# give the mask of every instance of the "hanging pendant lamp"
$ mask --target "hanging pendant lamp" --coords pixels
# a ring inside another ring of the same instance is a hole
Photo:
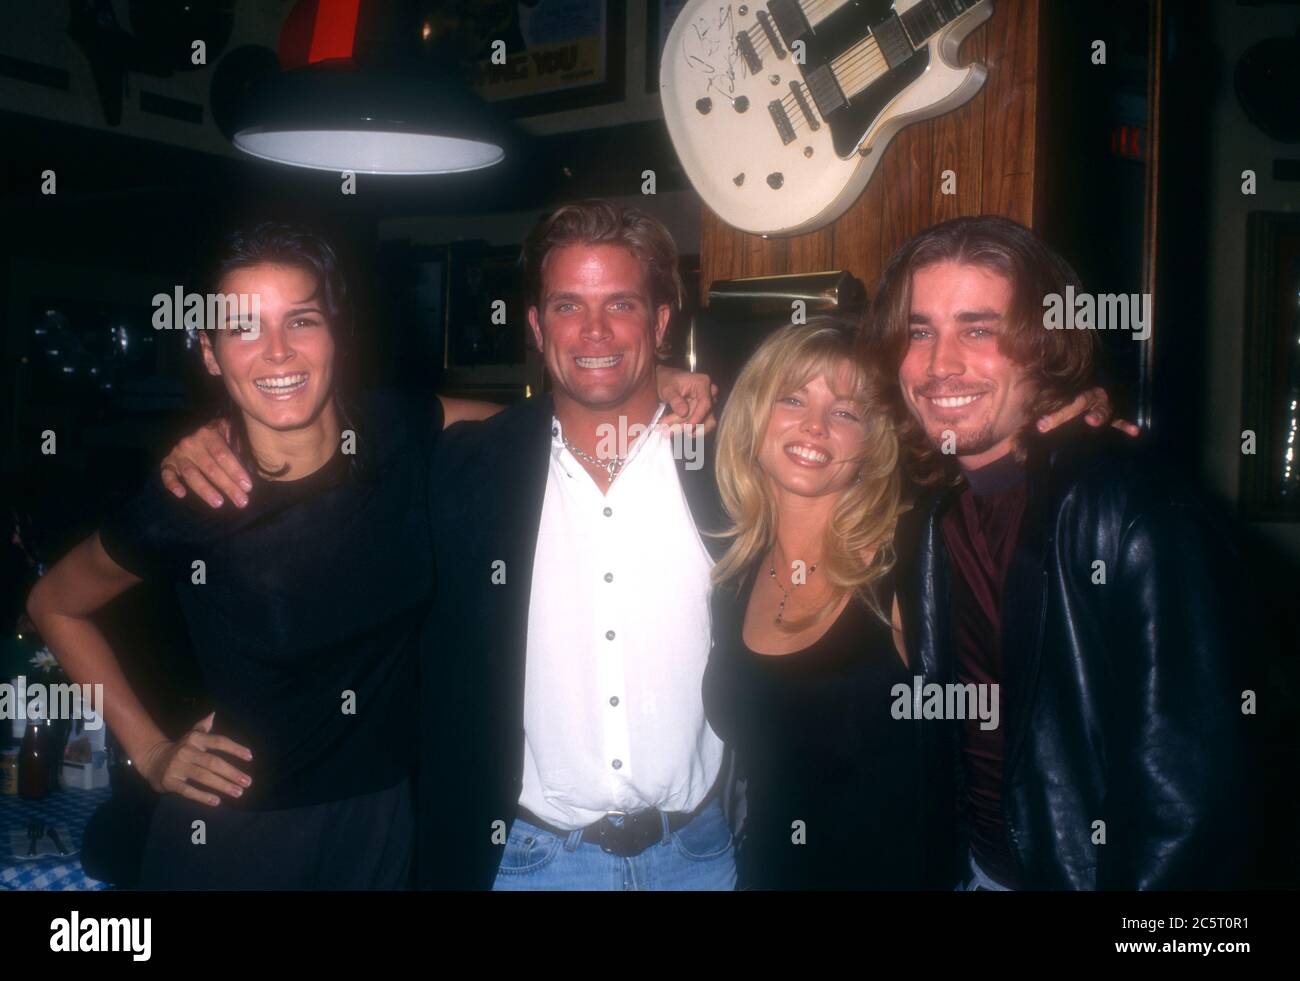
[[[440,63],[428,52],[429,28],[419,13],[423,5],[399,0],[299,0],[283,26],[279,47],[280,72],[268,78],[252,92],[232,140],[237,149],[258,158],[310,169],[369,174],[402,175],[450,174],[484,169],[504,160],[509,132],[493,110],[458,78],[457,66]]]

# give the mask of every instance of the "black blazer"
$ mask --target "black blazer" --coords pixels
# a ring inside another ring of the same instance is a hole
[[[1242,695],[1248,673],[1252,623],[1231,536],[1214,514],[1142,447],[1110,431],[1091,433],[1079,422],[1061,428],[1036,444],[1027,464],[1027,505],[1003,595],[1001,717],[1006,733],[1002,802],[1008,840],[1024,887],[1040,889],[1175,889],[1236,886],[1244,872],[1252,812]],[[954,681],[950,628],[950,563],[940,521],[956,495],[949,490],[931,495],[901,520],[897,539],[900,607],[910,658],[932,682]],[[962,773],[955,732],[947,726],[952,800],[958,830],[953,864],[965,862]],[[1104,563],[1105,583],[1096,582],[1099,561]]]
[[[433,456],[429,496],[438,590],[422,637],[420,762],[417,780],[416,886],[431,889],[489,889],[494,880],[522,788],[524,670],[533,563],[549,465],[553,400],[548,395],[520,402],[486,421],[458,423],[443,434]],[[720,531],[724,520],[713,476],[711,439],[705,439],[702,468],[691,470],[678,460],[684,494],[700,531]],[[717,557],[717,540],[704,536],[705,545]]]

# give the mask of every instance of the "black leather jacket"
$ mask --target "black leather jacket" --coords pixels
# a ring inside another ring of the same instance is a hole
[[[1234,543],[1210,513],[1138,443],[1113,431],[1090,433],[1081,421],[1062,427],[1034,445],[1027,460],[1027,506],[1005,587],[1002,612],[1004,678],[1001,687],[1001,724],[1007,727],[1002,798],[1005,827],[1023,887],[1034,889],[1147,889],[1222,888],[1239,884],[1248,844],[1243,694],[1248,640]],[[929,683],[955,681],[950,639],[949,561],[939,519],[957,494],[947,489],[929,494],[901,521],[898,534],[900,608],[911,662]],[[951,765],[955,875],[966,865],[961,761],[956,726],[945,725],[936,757]]]

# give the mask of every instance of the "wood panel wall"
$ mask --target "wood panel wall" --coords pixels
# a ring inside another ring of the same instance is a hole
[[[734,230],[704,205],[701,232],[701,301],[706,303],[708,287],[714,280],[841,269],[850,271],[872,289],[887,257],[906,239],[930,225],[959,215],[1001,214],[1036,228],[1044,218],[1049,179],[1040,126],[1047,73],[1041,56],[1044,10],[1055,0],[995,0],[992,18],[966,38],[959,55],[962,63],[980,62],[989,68],[985,84],[975,98],[952,113],[908,126],[893,139],[864,193],[848,211],[828,227],[797,237],[768,239]],[[941,194],[941,174],[950,168],[956,175],[956,195]]]

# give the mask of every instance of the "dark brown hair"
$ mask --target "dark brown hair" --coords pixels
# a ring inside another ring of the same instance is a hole
[[[316,287],[311,299],[318,299],[335,342],[333,375],[335,380],[332,394],[341,428],[357,431],[356,413],[353,409],[355,380],[352,376],[353,313],[347,279],[335,249],[324,236],[306,226],[280,221],[258,221],[234,227],[219,237],[205,262],[201,275],[205,291],[218,294],[224,277],[235,270],[263,264],[285,265],[302,269],[314,278]],[[228,422],[231,448],[247,471],[277,478],[287,471],[288,465],[273,471],[266,470],[253,454],[243,413],[223,386],[218,416]],[[360,457],[353,455],[349,464],[355,473],[360,469]],[[208,340],[216,346],[210,334]]]
[[[1026,409],[1030,428],[1036,419],[1061,407],[1093,385],[1101,350],[1093,330],[1046,330],[1043,315],[1045,297],[1054,293],[1063,297],[1068,286],[1080,290],[1080,282],[1073,268],[1029,229],[1012,220],[996,216],[962,217],[930,227],[903,244],[889,259],[879,282],[872,310],[861,336],[863,359],[879,364],[912,477],[924,486],[955,477],[951,459],[941,455],[907,405],[897,375],[910,343],[911,289],[914,272],[944,260],[983,267],[1008,279],[1012,285],[1012,300],[1005,331],[999,336],[999,351],[1028,370],[1028,379],[1034,393]],[[1018,439],[1016,453],[1024,455],[1024,439]]]
[[[542,307],[542,286],[547,260],[553,249],[570,245],[614,244],[628,249],[645,267],[653,308],[668,305],[674,314],[680,310],[684,299],[684,288],[679,269],[677,248],[667,228],[657,219],[637,209],[620,206],[603,199],[589,199],[560,206],[535,226],[524,243],[520,259],[523,271],[526,302],[531,306]]]

